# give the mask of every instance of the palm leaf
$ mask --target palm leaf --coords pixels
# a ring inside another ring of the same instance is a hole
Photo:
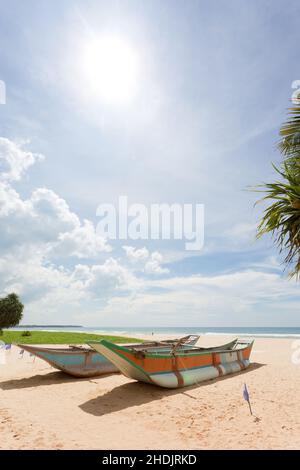
[[[266,195],[257,202],[268,201],[274,201],[263,211],[263,216],[259,224],[257,232],[257,237],[259,238],[267,233],[271,233],[275,243],[278,248],[280,253],[285,253],[284,262],[291,267],[290,275],[298,277],[300,274],[300,176],[297,172],[293,174],[292,167],[285,161],[280,169],[274,166],[275,170],[281,175],[282,180],[274,183],[268,183],[259,186]]]
[[[297,105],[289,110],[289,120],[282,126],[280,130],[280,134],[282,138],[279,144],[279,148],[284,156],[290,163],[295,164],[299,167],[300,163],[299,158],[300,160],[300,105]]]

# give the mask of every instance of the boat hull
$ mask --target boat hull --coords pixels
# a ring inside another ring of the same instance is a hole
[[[47,348],[20,344],[19,347],[45,361],[53,367],[71,376],[84,378],[85,377],[91,377],[111,373],[115,373],[119,372],[118,368],[107,359],[107,358],[93,350],[87,349]]]
[[[250,342],[240,349],[225,349],[193,350],[180,351],[178,354],[173,355],[169,353],[161,354],[146,353],[143,357],[132,350],[111,343],[105,340],[95,344],[91,344],[97,351],[103,355],[111,362],[126,376],[136,380],[154,384],[166,388],[175,388],[193,385],[204,381],[239,372],[247,368],[250,364],[249,359],[253,343]]]

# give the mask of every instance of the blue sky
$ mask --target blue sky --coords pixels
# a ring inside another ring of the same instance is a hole
[[[34,1],[25,2],[1,1],[0,34],[0,79],[6,82],[7,103],[0,106],[0,168],[1,172],[0,215],[0,291],[2,295],[13,290],[19,292],[26,305],[24,321],[40,323],[76,323],[100,326],[233,326],[299,325],[299,288],[295,281],[288,281],[270,239],[255,241],[255,226],[263,208],[252,208],[257,196],[247,191],[247,187],[275,178],[270,163],[281,159],[276,147],[279,126],[285,119],[292,92],[292,82],[300,78],[298,47],[300,36],[298,24],[300,6],[298,1],[139,1]],[[205,205],[205,245],[200,252],[187,252],[180,241],[105,241],[94,231],[97,224],[96,208],[101,203],[116,203],[120,195],[127,195],[130,203],[201,203]],[[105,100],[106,90],[91,91],[83,50],[96,38],[116,38],[134,54],[136,71],[133,93],[125,102]]]

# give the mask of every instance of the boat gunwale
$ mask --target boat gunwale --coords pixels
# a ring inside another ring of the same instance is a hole
[[[148,348],[152,348],[169,347],[170,349],[175,345],[173,344],[178,342],[180,347],[188,346],[192,348],[196,344],[200,337],[200,335],[187,335],[186,337],[156,341],[147,341],[139,343],[129,343],[123,347],[128,348],[139,350],[143,348],[147,349]],[[112,344],[116,344],[122,348],[122,346],[117,343],[114,343],[105,339],[100,340],[91,340],[86,343],[90,345],[97,344],[103,343],[101,341],[106,341]],[[193,340],[191,339],[189,343],[187,338],[194,338]],[[185,338],[188,341],[184,342],[180,343]]]
[[[178,350],[173,353],[175,354],[162,354],[158,353],[144,352],[144,357],[146,358],[161,359],[175,357],[199,356],[210,355],[214,353],[220,354],[225,353],[231,353],[245,350],[248,348],[253,346],[254,340],[250,340],[252,341],[246,342],[244,347],[237,349],[226,349],[222,350],[218,349],[203,350],[195,348],[191,349],[187,349],[183,351]],[[102,340],[96,343],[102,344],[111,350],[119,355],[124,358],[124,356],[116,351],[116,349],[125,352],[130,353],[134,355],[135,351],[130,349],[130,347],[126,347],[122,346],[112,343],[107,340]],[[131,362],[126,356],[125,359]],[[238,344],[238,340],[237,342],[234,344]]]
[[[40,352],[47,352],[60,354],[62,353],[71,355],[86,354],[86,353],[99,354],[101,354],[94,350],[96,349],[88,348],[73,348],[67,349],[67,347],[63,348],[59,348],[43,347],[44,346],[39,347],[38,345],[30,345],[18,343],[15,345],[22,349],[32,352],[32,353],[37,354]]]

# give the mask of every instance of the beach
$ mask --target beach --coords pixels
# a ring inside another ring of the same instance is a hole
[[[298,401],[300,390],[300,364],[295,363],[300,355],[296,351],[300,346],[294,339],[257,338],[251,356],[251,366],[245,371],[190,387],[174,390],[169,390],[133,381],[120,374],[115,374],[87,379],[72,378],[54,369],[44,361],[32,357],[26,352],[22,359],[16,346],[6,353],[6,364],[0,364],[0,449],[300,449],[300,409]],[[233,338],[226,336],[207,336],[200,337],[199,344],[205,346],[221,344]],[[248,386],[253,412],[252,416],[243,395],[244,382]]]

